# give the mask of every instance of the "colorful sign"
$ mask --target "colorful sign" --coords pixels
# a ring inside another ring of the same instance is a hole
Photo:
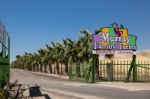
[[[99,32],[92,35],[93,47],[93,53],[96,54],[133,54],[133,51],[136,51],[137,48],[136,43],[137,37],[133,35],[131,35],[128,33],[128,29],[124,28],[123,25],[119,25],[115,23],[110,27],[101,28],[101,30]]]

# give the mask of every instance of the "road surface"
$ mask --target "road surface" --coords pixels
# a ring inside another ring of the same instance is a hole
[[[145,84],[141,83],[140,84],[138,83],[121,83],[113,82],[115,83],[109,82],[105,82],[93,84],[79,82],[71,81],[63,79],[57,78],[58,77],[49,76],[41,74],[25,71],[21,70],[11,69],[10,74],[10,81],[12,82],[17,79],[18,79],[19,83],[26,84],[36,84],[40,86],[43,92],[45,92],[49,94],[52,99],[150,99],[150,83]],[[58,97],[59,95],[59,98]]]

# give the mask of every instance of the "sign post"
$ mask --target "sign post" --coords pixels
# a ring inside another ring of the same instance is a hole
[[[95,77],[96,65],[96,55],[94,53],[92,56],[92,83],[95,83]]]

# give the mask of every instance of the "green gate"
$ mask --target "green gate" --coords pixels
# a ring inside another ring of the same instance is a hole
[[[69,79],[72,80],[78,80],[87,82],[94,83],[96,82],[96,68],[98,68],[98,55],[93,54],[92,57],[89,62],[82,62],[70,63],[69,66]]]
[[[75,80],[88,81],[87,79],[89,79],[88,74],[89,70],[90,72],[91,67],[90,62],[88,65],[86,62],[82,63],[83,62],[79,62],[75,63],[69,64],[69,79],[71,80]]]

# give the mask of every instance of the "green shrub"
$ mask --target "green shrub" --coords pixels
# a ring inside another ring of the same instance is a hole
[[[4,91],[0,90],[0,99],[6,99],[6,93],[5,95]]]

